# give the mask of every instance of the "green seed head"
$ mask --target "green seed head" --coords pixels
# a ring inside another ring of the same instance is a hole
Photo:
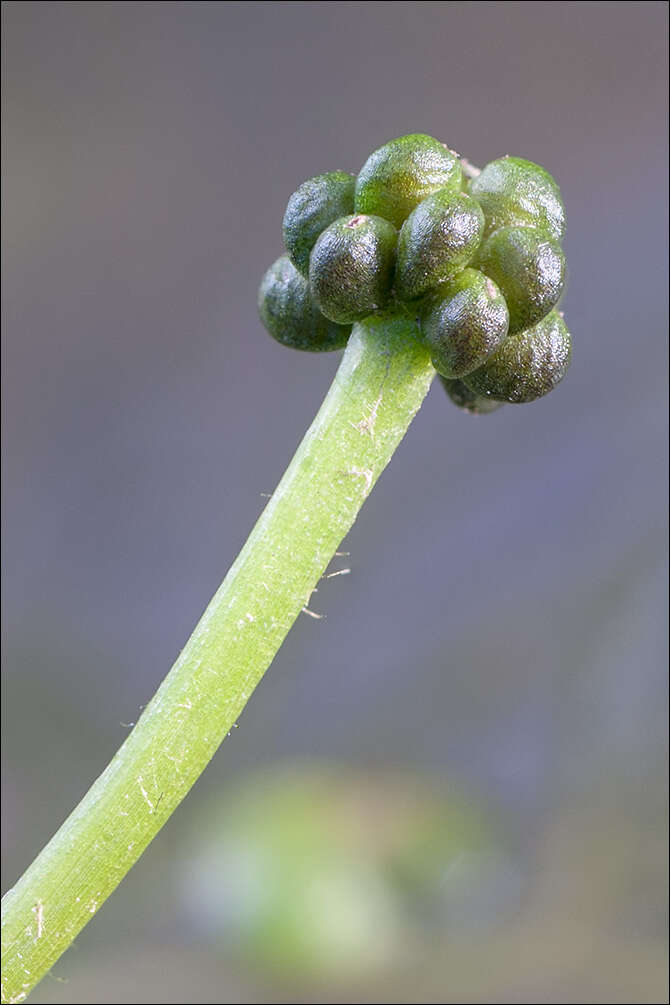
[[[282,225],[287,252],[265,273],[259,293],[259,314],[271,335],[285,345],[316,352],[345,346],[353,323],[366,320],[382,325],[411,313],[449,397],[458,407],[475,414],[489,413],[505,402],[527,403],[547,393],[562,379],[570,363],[571,339],[557,307],[565,284],[565,259],[559,243],[565,231],[564,212],[557,184],[542,167],[521,158],[505,156],[479,171],[439,141],[425,134],[411,134],[391,141],[372,153],[356,179],[342,170],[319,175],[304,182],[290,198]]]
[[[333,323],[318,310],[312,299],[308,283],[289,260],[288,255],[283,255],[269,268],[262,279],[258,297],[258,307],[261,320],[271,336],[283,345],[302,350],[313,351],[327,351],[343,348],[347,341],[352,327]]]
[[[459,408],[473,415],[488,414],[502,407],[503,403],[492,399],[479,396],[466,385],[462,380],[450,379],[440,375],[439,378],[450,400]]]
[[[358,175],[355,191],[355,212],[380,216],[399,228],[408,215],[421,201],[441,188],[447,188],[456,193],[460,191],[462,175],[458,156],[437,140],[424,134],[411,134],[391,141],[372,153]]]
[[[505,226],[534,226],[551,238],[560,241],[565,231],[565,214],[558,186],[550,174],[540,166],[522,158],[507,156],[489,163],[470,184],[469,189],[471,195],[480,203],[486,218],[486,234]]]
[[[497,351],[484,365],[465,377],[466,385],[478,395],[501,402],[528,403],[550,392],[565,376],[571,360],[571,337],[561,316],[558,311],[553,311],[533,327],[509,337]]]
[[[397,232],[389,222],[379,217],[358,214],[341,218],[333,223],[320,235],[311,253],[309,279],[314,300],[325,316],[338,323],[351,323],[363,319],[373,312],[385,306],[391,294],[394,273]]]
[[[316,176],[304,182],[289,199],[283,221],[283,237],[290,259],[306,279],[309,274],[309,259],[311,251],[320,233],[338,218],[353,213],[355,176],[341,171],[336,171]]]
[[[513,333],[526,329],[547,315],[559,300],[565,284],[565,258],[558,243],[545,237],[540,231],[525,227],[507,227],[494,232],[481,248],[477,261],[478,268],[497,283],[506,299],[510,318],[509,331]]]
[[[501,346],[508,334],[508,312],[505,300],[496,284],[482,273],[474,269],[465,269],[450,281],[439,288],[432,297],[428,298],[422,315],[421,330],[431,353],[433,364],[440,374],[449,378],[462,377],[479,367]]]
[[[421,201],[402,225],[398,241],[396,291],[399,298],[409,300],[421,296],[466,266],[479,247],[484,227],[484,215],[476,201],[464,193],[456,194],[448,189],[443,189]]]

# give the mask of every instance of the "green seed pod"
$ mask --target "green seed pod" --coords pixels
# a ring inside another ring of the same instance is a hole
[[[467,375],[465,382],[476,394],[498,401],[514,403],[527,403],[547,394],[563,379],[569,366],[571,357],[571,337],[559,312],[553,311],[533,327],[507,338],[501,347],[482,367]]]
[[[355,212],[381,216],[399,228],[408,215],[421,201],[441,188],[447,188],[456,193],[460,192],[462,175],[458,156],[437,140],[424,134],[411,134],[391,141],[372,153],[358,175],[355,191]]]
[[[480,203],[486,218],[486,234],[505,226],[535,226],[553,240],[561,240],[565,231],[565,213],[558,186],[550,174],[536,163],[520,158],[507,156],[489,163],[470,183],[469,192]]]
[[[462,377],[479,367],[501,346],[508,334],[508,312],[506,303],[496,284],[482,273],[474,269],[465,269],[438,290],[428,299],[422,315],[421,330],[430,350],[433,364],[440,374],[449,378]]]
[[[351,323],[363,319],[386,304],[390,296],[393,281],[397,235],[395,228],[387,221],[378,217],[359,214],[338,219],[322,233],[313,248],[310,260],[310,285],[315,302],[325,316],[338,323]]]
[[[310,253],[320,233],[338,218],[353,213],[355,176],[341,171],[336,171],[313,177],[302,184],[289,199],[283,221],[283,237],[290,259],[304,277],[308,278]]]
[[[484,216],[478,204],[466,194],[455,194],[446,188],[423,200],[412,212],[402,226],[398,240],[396,283],[396,292],[400,299],[409,300],[421,296],[465,267],[478,249],[483,232]]]
[[[503,406],[503,402],[496,401],[490,398],[486,398],[478,395],[467,386],[463,381],[456,379],[450,379],[440,375],[438,376],[446,392],[453,404],[470,414],[477,415],[489,414]]]
[[[513,333],[526,329],[547,315],[559,300],[565,284],[565,258],[558,243],[545,237],[541,232],[532,228],[516,227],[506,227],[494,232],[483,245],[477,260],[478,268],[495,281],[506,299],[510,317],[509,330]]]
[[[297,349],[311,351],[326,351],[339,349],[345,346],[352,327],[339,325],[324,317],[315,305],[311,296],[308,282],[301,276],[286,254],[277,260],[265,273],[259,289],[258,306],[260,317],[269,334],[281,344]]]

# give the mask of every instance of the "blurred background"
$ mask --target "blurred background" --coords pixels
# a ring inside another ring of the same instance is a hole
[[[261,274],[281,251],[281,220],[288,196],[305,177],[335,168],[357,172],[371,150],[395,136],[418,130],[435,135],[479,165],[509,152],[540,162],[558,178],[567,208],[570,280],[564,308],[574,339],[573,368],[557,393],[532,405],[474,418],[454,410],[437,383],[345,544],[352,573],[324,583],[318,594],[321,621],[300,618],[234,730],[194,790],[121,887],[34,993],[33,1002],[664,1002],[666,991],[666,805],[667,7],[666,3],[7,3],[3,4],[4,74],[4,518],[4,889],[12,885],[109,760],[171,664],[264,505],[333,378],[340,357],[295,354],[271,342],[256,317],[256,291]]]

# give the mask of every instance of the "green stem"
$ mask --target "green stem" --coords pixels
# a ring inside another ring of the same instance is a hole
[[[111,763],[12,890],[3,899],[3,1002],[21,1002],[109,896],[193,785],[234,723],[317,584],[375,482],[401,440],[429,388],[434,371],[412,323],[387,314],[356,325],[330,391],[265,510],[175,664]]]

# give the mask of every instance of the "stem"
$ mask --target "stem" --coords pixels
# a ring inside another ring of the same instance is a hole
[[[281,481],[242,550],[167,677],[110,764],[13,889],[3,899],[4,1002],[22,1001],[109,896],[193,785],[227,735],[351,526],[368,494],[397,447],[428,390],[434,371],[413,323],[389,314],[377,316],[355,326],[331,389]]]

